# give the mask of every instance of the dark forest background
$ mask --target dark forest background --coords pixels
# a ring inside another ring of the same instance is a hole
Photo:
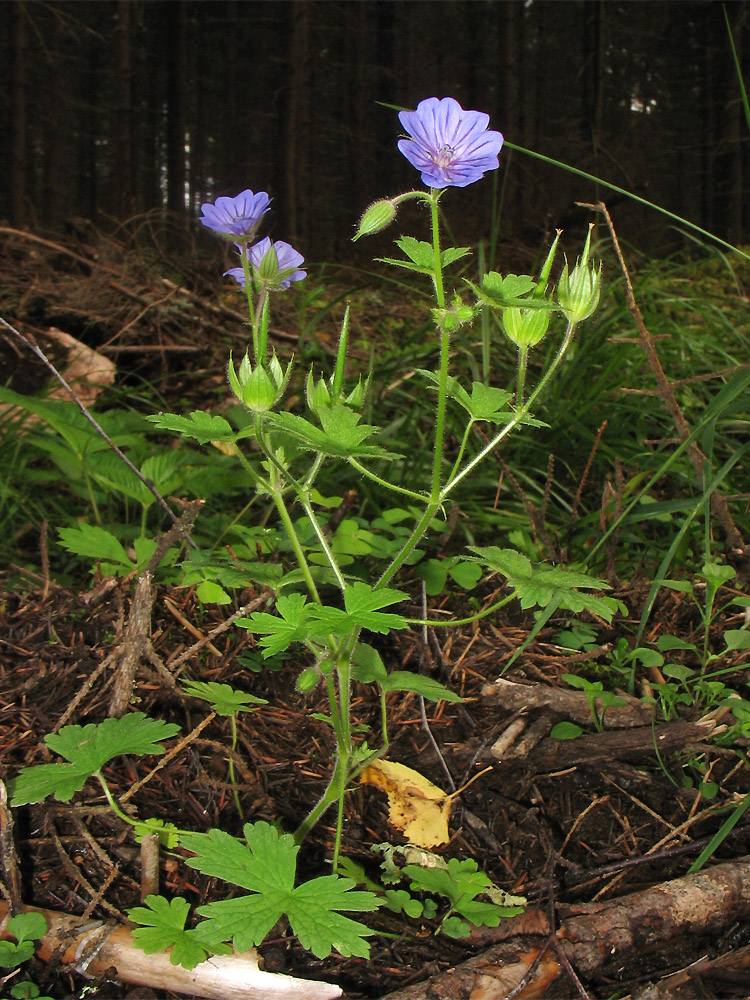
[[[427,96],[455,96],[465,107],[487,111],[508,140],[591,172],[690,219],[733,243],[747,242],[750,214],[744,194],[749,181],[748,134],[725,19],[726,11],[746,80],[750,80],[747,2],[617,2],[610,0],[448,0],[444,2],[301,0],[262,2],[186,0],[16,0],[0,3],[0,59],[4,68],[0,107],[0,143],[6,162],[0,193],[0,216],[14,226],[52,233],[81,218],[105,229],[123,222],[198,234],[195,218],[201,201],[251,188],[272,194],[271,235],[293,242],[310,260],[344,260],[357,217],[371,200],[418,185],[419,177],[395,149],[400,127],[395,112],[377,102],[412,107]],[[573,202],[607,196],[604,189],[507,148],[498,174],[462,192],[455,236],[473,242],[489,234],[491,208],[501,200],[504,237],[534,244],[555,225],[577,222]],[[616,220],[620,234],[648,251],[673,247],[681,241],[663,217],[623,201]]]

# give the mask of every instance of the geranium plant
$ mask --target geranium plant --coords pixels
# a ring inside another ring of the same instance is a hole
[[[479,282],[462,279],[448,286],[447,270],[470,254],[470,248],[442,246],[438,209],[449,188],[463,188],[497,167],[504,137],[489,128],[489,117],[450,98],[430,98],[398,116],[408,135],[398,141],[398,149],[420,173],[424,187],[375,202],[363,213],[354,240],[391,225],[405,200],[421,201],[429,210],[429,240],[403,236],[395,241],[402,255],[385,260],[390,265],[426,276],[433,288],[432,319],[440,355],[436,370],[417,373],[435,400],[433,449],[428,482],[402,482],[382,472],[396,457],[379,436],[379,427],[361,419],[369,377],[348,371],[348,311],[341,328],[333,373],[327,378],[307,374],[304,414],[286,409],[291,363],[282,364],[267,343],[272,296],[289,291],[306,276],[303,257],[287,243],[257,236],[271,201],[267,193],[249,191],[202,206],[201,223],[236,246],[239,262],[225,273],[239,283],[247,297],[252,339],[242,359],[228,359],[229,388],[248,415],[239,431],[221,416],[195,411],[188,417],[163,413],[150,418],[156,427],[232,450],[247,475],[248,486],[271,500],[294,560],[274,583],[275,608],[254,612],[236,624],[256,636],[265,657],[274,657],[297,645],[307,653],[296,683],[301,692],[322,684],[336,747],[328,786],[290,837],[263,823],[245,824],[243,842],[215,829],[204,835],[169,829],[193,855],[189,865],[248,890],[250,894],[202,907],[208,927],[192,936],[182,931],[185,916],[150,898],[147,911],[132,914],[152,930],[140,934],[147,945],[174,939],[191,960],[231,939],[240,949],[259,942],[283,913],[305,944],[321,957],[334,948],[345,954],[367,955],[366,927],[341,915],[340,910],[366,911],[380,904],[370,891],[353,892],[354,881],[338,874],[344,798],[351,781],[389,750],[386,693],[409,690],[434,701],[461,699],[436,680],[404,671],[389,672],[362,633],[385,634],[424,622],[405,613],[409,593],[394,585],[431,524],[444,517],[455,490],[504,438],[522,426],[539,426],[531,410],[570,348],[577,326],[597,308],[602,269],[590,260],[590,232],[577,264],[564,266],[556,293],[550,286],[559,232],[537,277],[488,271]],[[372,480],[382,492],[384,509],[392,496],[406,506],[411,520],[373,579],[339,558],[327,531],[327,511],[315,487],[322,468],[335,463]],[[518,597],[524,608],[562,605],[576,612],[588,608],[610,620],[618,604],[593,593],[606,585],[584,573],[534,565],[521,552],[494,547],[473,547],[464,564],[504,576],[508,586],[501,600],[463,623],[489,614]],[[16,802],[39,800],[64,778],[67,798],[93,774],[114,804],[100,768],[115,752],[161,752],[154,741],[171,734],[140,715],[138,723],[152,728],[141,740],[128,728],[126,743],[106,741],[121,731],[117,726],[73,727],[47,742],[69,762],[43,766],[56,772],[28,769],[17,779]],[[518,365],[504,386],[463,382],[450,371],[450,338],[484,309],[494,311],[504,332],[517,347]],[[297,846],[334,803],[337,809],[332,875],[294,887]],[[351,720],[352,682],[374,684],[380,695],[381,725],[364,739]],[[528,355],[547,334],[559,337],[559,347],[535,386],[528,386]],[[449,406],[462,417],[451,429],[460,443],[455,454],[447,456]],[[471,908],[454,900],[453,910],[470,920]],[[246,706],[230,698],[224,711],[230,714]]]

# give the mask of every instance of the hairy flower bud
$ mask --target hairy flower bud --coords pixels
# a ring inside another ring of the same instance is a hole
[[[602,271],[601,261],[597,270],[596,264],[589,264],[588,259],[593,224],[591,223],[583,252],[573,269],[569,272],[566,259],[559,281],[557,292],[558,301],[570,322],[576,324],[592,315],[598,306]]]
[[[397,211],[395,201],[391,199],[383,199],[375,202],[366,209],[360,220],[357,231],[352,240],[355,241],[363,236],[376,233],[386,228],[394,219]]]

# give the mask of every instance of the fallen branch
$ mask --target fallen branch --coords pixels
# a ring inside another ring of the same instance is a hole
[[[511,713],[533,709],[545,709],[560,717],[582,725],[591,725],[593,721],[589,697],[585,692],[554,687],[541,684],[521,684],[500,677],[483,686],[481,692],[483,704],[499,704]],[[607,708],[602,721],[606,728],[624,728],[650,725],[653,715],[653,707],[643,703],[640,699],[618,692],[625,704]],[[597,698],[594,703],[598,717],[602,717],[603,707],[601,701]]]
[[[612,980],[623,979],[629,967],[636,967],[639,975],[648,973],[647,964],[656,971],[668,964],[669,949],[690,939],[706,939],[735,923],[750,919],[750,856],[610,901],[556,907],[563,920],[556,934],[557,942],[574,971],[588,982],[613,984]],[[503,1000],[511,994],[515,1000],[532,1000],[558,995],[567,974],[553,948],[549,948],[550,930],[543,915],[534,911],[500,925],[494,933],[505,938],[478,956],[423,983],[390,993],[383,1000]]]
[[[82,921],[78,917],[54,911],[24,906],[23,911],[37,910],[47,919],[48,931],[37,947],[37,956],[48,963],[52,958],[82,975],[93,977],[106,975],[130,984],[146,986],[158,991],[171,991],[212,1000],[282,1000],[287,997],[297,1000],[333,1000],[342,994],[341,989],[333,984],[298,979],[290,976],[260,971],[256,950],[229,956],[213,956],[191,970],[172,965],[167,951],[148,955],[134,945],[129,927],[98,921]],[[7,937],[5,926],[10,915],[7,904],[0,902],[0,938]]]

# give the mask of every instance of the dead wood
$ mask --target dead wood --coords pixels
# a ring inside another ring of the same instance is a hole
[[[595,984],[631,975],[635,966],[639,974],[668,964],[667,956],[687,940],[710,937],[737,922],[750,919],[750,856],[610,901],[556,907],[562,921],[556,933],[557,943],[576,973]],[[543,918],[537,914],[537,928],[533,927],[533,915],[525,914],[496,929],[505,939],[459,966],[424,982],[389,994],[381,1000],[504,1000],[513,990],[513,998],[527,1000],[568,994],[563,964],[549,945],[549,934]]]
[[[521,684],[501,677],[481,687],[483,705],[498,704],[511,713],[533,709],[545,709],[557,716],[582,725],[591,725],[593,721],[591,703],[585,692],[565,689],[539,684]],[[625,705],[608,707],[603,717],[603,723],[606,728],[623,728],[650,725],[653,714],[653,708],[644,704],[637,698],[618,692]],[[598,716],[602,718],[602,703],[596,698],[593,704]]]
[[[524,761],[526,768],[535,773],[560,770],[582,764],[598,765],[611,761],[626,761],[651,755],[658,751],[660,754],[681,749],[687,745],[709,739],[715,727],[712,720],[695,722],[677,721],[655,727],[650,726],[584,735],[574,740],[544,739]],[[519,758],[511,753],[495,765],[512,764],[517,767]]]
[[[297,1000],[332,1000],[342,995],[339,987],[323,982],[315,982],[261,971],[255,950],[227,956],[212,956],[191,970],[171,964],[168,951],[149,955],[134,945],[130,928],[108,922],[87,920],[54,911],[23,906],[23,912],[34,910],[43,914],[48,924],[48,933],[39,941],[37,956],[47,962],[56,961],[90,977],[105,976],[163,991],[171,991],[214,1000],[282,1000],[287,997]],[[10,914],[7,905],[0,901],[0,938],[8,937],[4,929]]]

